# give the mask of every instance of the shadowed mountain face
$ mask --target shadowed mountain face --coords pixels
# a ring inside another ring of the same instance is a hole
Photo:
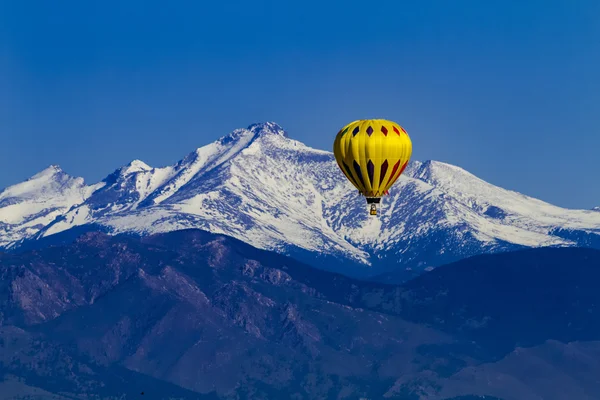
[[[345,389],[349,395],[376,393],[381,396],[394,381],[397,373],[411,373],[419,369],[417,347],[423,343],[437,343],[451,340],[445,334],[390,316],[367,310],[360,311],[328,300],[328,294],[320,292],[337,279],[350,290],[349,279],[315,270],[281,256],[254,249],[238,241],[197,231],[175,233],[149,238],[142,242],[133,239],[113,238],[100,234],[88,234],[67,248],[51,248],[18,256],[5,256],[3,264],[7,270],[19,269],[26,257],[27,271],[12,280],[8,304],[4,323],[20,325],[102,365],[116,365],[202,393],[216,392],[224,397],[261,398],[285,398],[295,394],[300,398],[327,397]],[[369,383],[373,376],[381,376],[381,384]],[[41,282],[52,282],[47,289]]]
[[[589,249],[549,248],[523,251],[503,254],[479,256],[448,265],[410,281],[403,286],[406,295],[419,300],[409,302],[410,307],[403,309],[402,315],[413,321],[428,323],[444,330],[467,335],[471,338],[501,351],[506,347],[538,345],[549,338],[567,342],[600,339],[600,294],[597,283],[600,279],[600,251]]]
[[[600,363],[595,362],[600,337],[595,306],[600,294],[592,290],[600,260],[600,251],[581,249],[542,249],[474,258],[443,267],[400,286],[363,282],[312,268],[284,256],[252,247],[238,240],[192,229],[151,236],[141,239],[87,232],[71,245],[0,256],[2,303],[2,371],[10,378],[11,388],[69,394],[77,399],[89,393],[107,397],[125,393],[132,399],[143,386],[146,398],[171,390],[174,397],[184,398],[261,399],[336,399],[340,398],[461,399],[495,396],[500,399],[545,398],[598,398],[600,387],[595,378],[600,371]]]
[[[70,348],[52,342],[45,336],[12,326],[2,326],[0,330],[0,371],[4,377],[0,384],[0,399],[59,399],[88,398],[117,399],[124,395],[128,398],[138,398],[142,392],[151,394],[150,398],[199,399],[214,400],[218,398],[215,394],[203,395],[186,390],[176,385],[141,374],[118,365],[102,365]]]

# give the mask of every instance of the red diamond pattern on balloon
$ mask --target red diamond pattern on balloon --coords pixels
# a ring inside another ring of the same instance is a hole
[[[382,133],[386,136],[387,136],[388,131],[386,127],[384,126],[382,126],[381,129]]]
[[[399,135],[400,135],[400,131],[394,126],[393,125],[393,130]]]
[[[390,176],[386,185],[389,185],[394,182],[392,180],[397,171],[400,166],[400,159],[394,166],[390,175]]]

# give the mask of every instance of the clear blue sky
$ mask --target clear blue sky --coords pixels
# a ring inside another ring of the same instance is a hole
[[[276,121],[293,137],[317,148],[330,150],[334,135],[346,123],[359,118],[388,118],[403,124],[413,139],[415,160],[434,159],[458,165],[492,183],[568,207],[589,208],[600,204],[600,4],[597,0],[533,1],[352,1],[148,1],[8,1],[0,1],[0,188],[21,181],[51,164],[58,164],[69,173],[94,182],[136,157],[156,167],[173,163],[191,151],[252,122]]]

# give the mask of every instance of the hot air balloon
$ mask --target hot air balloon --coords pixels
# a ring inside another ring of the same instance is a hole
[[[334,155],[338,165],[346,177],[366,199],[367,203],[371,205],[370,210],[370,215],[377,215],[377,206],[380,202],[382,197],[389,194],[388,190],[395,183],[406,167],[412,154],[412,143],[408,134],[401,126],[394,122],[382,119],[356,120],[345,126],[337,133],[333,147]]]

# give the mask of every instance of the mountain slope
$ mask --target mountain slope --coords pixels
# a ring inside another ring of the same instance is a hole
[[[600,251],[595,249],[567,248],[541,248],[501,254],[476,256],[443,266],[431,272],[420,276],[404,284],[407,296],[428,300],[411,305],[411,313],[401,313],[407,319],[427,324],[449,332],[459,333],[486,346],[491,351],[501,354],[517,346],[529,347],[542,344],[549,339],[567,342],[597,340],[600,336],[600,298],[595,283],[600,277]]]
[[[496,396],[503,399],[594,399],[599,396],[600,386],[597,376],[600,331],[599,316],[600,297],[595,284],[600,275],[600,251],[593,249],[565,248],[530,249],[511,253],[477,256],[441,267],[403,284],[400,291],[381,290],[375,302],[372,294],[366,298],[372,309],[391,309],[405,319],[438,329],[472,343],[478,350],[471,349],[468,353],[485,362],[474,366],[465,367],[447,376],[426,374],[421,382],[420,390],[429,394],[428,398],[439,400],[467,393]],[[457,349],[445,346],[435,346],[429,350],[432,356],[456,354]],[[389,393],[397,393],[399,388],[407,384],[402,378]]]
[[[413,161],[382,203],[381,217],[373,218],[367,215],[365,202],[338,169],[331,152],[312,149],[290,138],[282,128],[271,122],[237,130],[215,142],[193,152],[174,166],[154,169],[137,160],[111,174],[70,211],[65,208],[59,219],[24,230],[18,225],[12,230],[23,234],[3,235],[3,242],[13,246],[21,237],[42,238],[86,224],[102,225],[111,233],[129,232],[143,235],[189,228],[198,228],[235,237],[260,248],[277,251],[320,266],[358,276],[375,275],[388,270],[409,268],[405,275],[476,254],[542,246],[600,246],[600,214],[592,210],[566,210],[487,183],[458,167],[433,161],[423,162]]]
[[[6,322],[15,323],[33,334],[43,336],[48,345],[112,368],[125,368],[205,395],[213,391],[223,398],[354,398],[369,394],[380,397],[400,373],[417,373],[422,367],[417,349],[422,343],[443,343],[453,340],[443,333],[374,311],[360,310],[327,300],[333,296],[329,284],[337,282],[343,294],[360,282],[314,269],[279,255],[255,249],[234,239],[198,231],[179,231],[151,237],[144,240],[93,233],[88,233],[69,246],[4,256],[0,260],[0,268],[6,279],[8,303],[0,308],[7,316]],[[80,288],[81,300],[65,302],[71,305],[53,313],[45,312],[44,303],[56,304],[57,293],[68,294],[75,287]],[[44,271],[56,270],[71,279],[61,281]],[[39,369],[52,368],[51,361],[39,363]],[[38,291],[40,280],[50,289]],[[9,273],[16,269],[25,269],[31,273]],[[14,318],[13,315],[30,315],[37,318]],[[380,383],[368,383],[377,375]],[[28,302],[34,294],[43,297]]]
[[[55,394],[74,393],[74,399],[104,388],[106,394],[127,389],[127,399],[146,388],[187,399],[201,393],[222,399],[323,398],[473,399],[490,397],[503,400],[580,398],[593,399],[600,395],[598,352],[600,325],[596,324],[600,295],[594,286],[600,272],[600,250],[571,248],[535,249],[504,254],[479,256],[441,267],[400,286],[361,281],[309,267],[287,257],[259,249],[232,238],[196,230],[185,230],[137,238],[89,232],[70,245],[0,256],[0,272],[3,277],[0,334],[0,367],[26,384]]]
[[[7,188],[0,192],[0,247],[10,247],[23,239],[31,236],[50,223],[56,218],[65,214],[71,207],[83,203],[99,185],[90,187],[85,185],[82,178],[73,178],[56,166],[51,166],[25,181]]]
[[[143,391],[144,398],[157,399],[199,399],[214,400],[218,398],[214,393],[204,395],[186,390],[176,385],[138,373],[117,365],[102,365],[70,348],[48,340],[44,335],[13,326],[0,326],[0,333],[0,372],[3,378],[0,384],[0,399],[51,399],[55,400],[72,399],[125,399],[138,398]]]

